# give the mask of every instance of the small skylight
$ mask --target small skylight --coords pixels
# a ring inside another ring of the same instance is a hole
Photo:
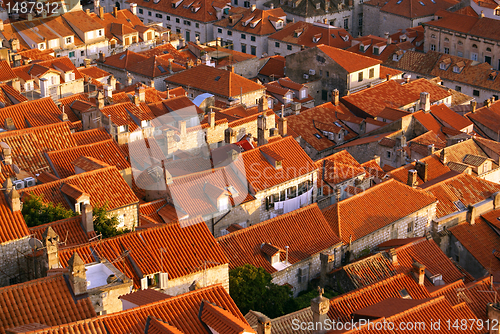
[[[425,4],[421,1],[418,2],[423,6],[425,6]]]
[[[314,134],[314,135],[317,139],[321,139],[321,138],[320,134],[316,134],[318,133]]]
[[[163,54],[169,54],[169,52],[170,51],[167,50],[163,51]]]
[[[460,201],[462,200],[458,200],[452,203],[456,206],[458,210],[462,211],[466,210],[466,206]]]
[[[412,299],[411,297],[406,289],[403,289],[399,291],[400,296],[404,299]]]
[[[162,74],[163,73],[166,72],[164,68],[160,65],[158,65],[158,68]]]
[[[123,54],[118,58],[121,60],[124,58],[125,58],[126,54],[125,53]]]
[[[337,127],[341,127],[341,124],[339,122],[335,121],[334,123]]]
[[[400,4],[402,1],[403,0],[398,0],[396,4]]]
[[[217,81],[222,77],[218,76],[213,80]]]

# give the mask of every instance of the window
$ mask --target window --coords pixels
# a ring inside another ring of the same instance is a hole
[[[184,25],[186,25],[191,26],[191,22],[186,20],[184,20]]]
[[[363,23],[363,14],[361,13],[362,14],[358,14],[358,27],[362,27]]]
[[[75,51],[70,51],[72,52],[69,52],[68,56],[71,58],[74,58],[75,56]]]
[[[163,15],[158,13],[156,13],[156,17],[161,19],[162,17],[163,19]]]
[[[485,56],[484,58],[484,62],[490,64],[491,66],[492,61],[492,57],[490,56]]]
[[[321,70],[320,69],[319,74],[322,78],[323,74],[323,71]]]
[[[349,20],[350,19],[346,18],[344,20],[344,29],[347,30],[349,29]]]
[[[218,28],[218,33],[221,34],[222,34],[222,29],[220,28]]]
[[[326,77],[329,77],[329,71],[326,71]]]
[[[499,16],[500,16],[500,9],[495,9],[494,14],[494,15]]]
[[[328,99],[328,91],[326,90],[322,90],[322,100],[327,101]]]
[[[476,53],[471,53],[471,60],[477,61],[478,59],[478,54]]]
[[[436,35],[434,34],[432,34],[431,37],[432,39],[436,39]]]
[[[176,23],[180,23],[180,19],[178,18],[175,19]]]
[[[246,39],[246,35],[245,34],[241,34],[241,39]]]
[[[45,44],[44,43],[40,43],[38,47],[40,50],[44,50],[45,48]]]
[[[461,92],[461,86],[455,86],[455,90],[459,92]]]
[[[195,23],[195,27],[198,28],[199,28],[199,23]]]
[[[325,58],[318,55],[317,54],[316,59],[319,63],[325,63],[326,59]]]
[[[279,42],[275,42],[275,47],[280,47],[280,43]]]
[[[232,36],[232,31],[227,31],[227,35],[230,36]]]
[[[287,50],[292,50],[292,45],[287,45]]]
[[[72,42],[72,37],[67,37],[65,41],[67,45],[68,44],[71,44]]]
[[[170,21],[170,16],[168,14],[166,17],[167,21]]]
[[[152,12],[150,11],[148,11],[148,16],[152,16]]]
[[[84,56],[84,51],[81,51],[81,56]]]
[[[98,30],[98,36],[102,36],[102,30]]]
[[[373,68],[369,70],[369,78],[373,78],[374,76],[374,69]]]
[[[480,92],[477,90],[473,90],[473,96],[478,97],[480,96]]]
[[[238,0],[234,0],[234,5],[237,6],[238,6]]]
[[[409,222],[411,223],[408,223],[407,228],[407,233],[412,233],[413,231],[413,222]]]
[[[176,28],[176,33],[180,34],[181,33],[181,29],[180,28]]]
[[[297,188],[298,187],[294,186],[292,187],[291,187],[286,190],[287,194],[287,198],[292,199],[290,198],[295,198],[297,195]]]
[[[436,45],[435,44],[431,44],[430,47],[431,51],[436,51]]]
[[[246,46],[247,45],[243,44],[241,46],[241,51],[242,53],[246,53]]]
[[[251,38],[251,41],[255,42],[256,41],[256,37],[255,36],[251,36],[250,40]]]
[[[463,52],[461,51],[457,51],[457,56],[459,57],[463,57]]]
[[[492,51],[490,47],[487,47],[486,50],[486,52],[491,52]]]
[[[251,46],[251,55],[254,55],[255,57],[256,53],[256,47],[255,46]]]
[[[363,80],[363,72],[359,72],[358,75],[358,82],[364,81]]]
[[[391,157],[391,151],[387,151],[386,154],[386,156],[389,160]]]
[[[444,53],[447,54],[449,54],[449,48],[445,47],[444,49]]]
[[[250,6],[250,2],[248,1],[244,1],[244,7],[249,8]]]
[[[446,37],[444,40],[445,42],[449,42],[449,38]]]
[[[143,9],[141,8],[139,8],[138,12],[139,14],[143,14]]]

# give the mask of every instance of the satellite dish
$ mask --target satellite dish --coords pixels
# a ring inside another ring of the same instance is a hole
[[[30,238],[29,240],[29,244],[33,251],[35,251],[39,249],[43,248],[43,245],[41,241],[35,238]]]
[[[181,140],[180,136],[178,134],[174,134],[173,138],[175,142],[180,142]]]

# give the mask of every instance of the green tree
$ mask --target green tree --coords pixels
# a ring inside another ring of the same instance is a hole
[[[52,202],[44,203],[43,199],[43,195],[34,195],[32,192],[28,198],[23,203],[22,214],[28,226],[31,227],[36,226],[71,217],[75,215],[74,211],[64,208],[60,203],[55,206]]]
[[[94,229],[97,234],[102,234],[102,238],[107,238],[123,234],[124,233],[129,231],[125,230],[118,230],[119,222],[117,216],[113,216],[109,217],[107,215],[107,206],[109,205],[105,204],[101,206],[95,206],[93,209],[93,215]]]
[[[271,282],[272,276],[261,267],[257,268],[249,264],[244,265],[230,270],[229,275],[229,280],[230,294],[242,313],[246,314],[249,310],[253,310],[261,312],[272,318],[278,317],[289,312],[288,307],[293,304],[292,293],[290,288],[286,286],[280,286]]]

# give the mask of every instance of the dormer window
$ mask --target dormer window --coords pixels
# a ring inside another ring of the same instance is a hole
[[[322,35],[323,34],[317,34],[313,36],[313,42],[316,43],[321,39]]]
[[[228,206],[229,200],[228,196],[227,196],[224,195],[219,198],[218,197],[217,203],[217,207],[218,211],[224,211],[228,209]]]
[[[278,29],[283,27],[283,21],[277,21],[276,24],[276,28]]]
[[[320,8],[320,3],[318,3],[320,2],[316,3],[316,9],[319,10]]]
[[[375,55],[379,55],[379,48],[378,47],[374,47],[373,50],[373,54]]]
[[[493,81],[494,80],[496,79],[498,72],[494,71],[489,74],[489,78],[488,79]]]
[[[70,44],[73,43],[73,37],[69,36],[71,37],[66,37],[65,42],[66,44]]]
[[[44,50],[45,48],[45,43],[41,43],[39,44],[38,45],[38,49],[40,50]]]
[[[365,46],[362,44],[360,44],[360,51],[363,52],[365,51]]]
[[[440,69],[442,70],[446,70],[447,66],[445,63],[440,63]]]

